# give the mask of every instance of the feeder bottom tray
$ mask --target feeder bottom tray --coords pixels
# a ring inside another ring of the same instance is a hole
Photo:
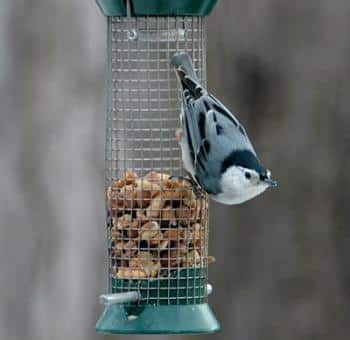
[[[106,305],[105,310],[96,325],[96,331],[101,332],[115,334],[165,334],[208,333],[219,332],[220,326],[213,313],[210,307],[206,302],[207,298],[206,279],[206,268],[188,268],[170,273],[167,279],[163,278],[160,280],[128,280],[112,279],[112,293],[118,293],[125,292],[125,288],[132,291],[138,291],[143,299],[147,298],[147,304],[142,300],[135,304],[131,303],[127,304],[114,304]]]
[[[202,304],[186,305],[147,305],[135,307],[131,307],[121,304],[117,304],[107,305],[102,315],[96,325],[96,331],[99,332],[114,334],[166,334],[211,333],[220,331],[220,326],[207,302]]]

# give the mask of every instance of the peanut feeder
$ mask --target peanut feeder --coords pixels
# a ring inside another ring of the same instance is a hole
[[[208,283],[208,265],[215,259],[208,255],[208,197],[203,193],[195,193],[191,183],[184,178],[180,148],[176,139],[181,103],[176,76],[170,64],[171,57],[178,51],[188,51],[202,83],[206,82],[205,18],[214,6],[215,0],[192,1],[152,0],[148,1],[136,0],[96,0],[107,20],[107,45],[108,67],[106,142],[106,219],[108,254],[108,292],[99,298],[106,307],[96,326],[96,331],[108,333],[206,333],[218,331],[220,327],[207,302],[211,287]]]

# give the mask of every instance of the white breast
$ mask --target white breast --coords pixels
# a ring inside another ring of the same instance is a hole
[[[260,182],[259,184],[253,184],[244,178],[244,175],[241,170],[235,167],[230,167],[223,175],[221,181],[221,187],[222,191],[219,195],[211,196],[213,200],[217,201],[224,204],[239,204],[247,201],[257,196],[262,193],[267,189],[268,185]]]

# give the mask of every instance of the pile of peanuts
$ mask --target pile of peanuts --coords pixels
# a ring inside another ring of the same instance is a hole
[[[179,178],[172,178],[167,174],[152,171],[141,178],[134,171],[128,170],[119,179],[115,179],[107,189],[107,204],[110,217],[110,230],[112,273],[115,278],[124,279],[141,279],[169,275],[169,269],[196,267],[203,267],[215,260],[212,256],[207,256],[207,201],[204,195],[196,196],[192,189],[192,185],[188,180]]]

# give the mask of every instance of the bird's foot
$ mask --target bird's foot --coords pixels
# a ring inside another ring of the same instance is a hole
[[[176,139],[178,142],[179,143],[181,142],[183,135],[183,130],[179,128],[179,129],[176,130],[175,135]]]
[[[204,197],[205,194],[202,188],[189,176],[190,177],[182,176],[170,176],[169,178],[170,180],[175,179],[183,180],[187,182],[191,185],[192,190],[195,195],[196,199],[200,199]]]

